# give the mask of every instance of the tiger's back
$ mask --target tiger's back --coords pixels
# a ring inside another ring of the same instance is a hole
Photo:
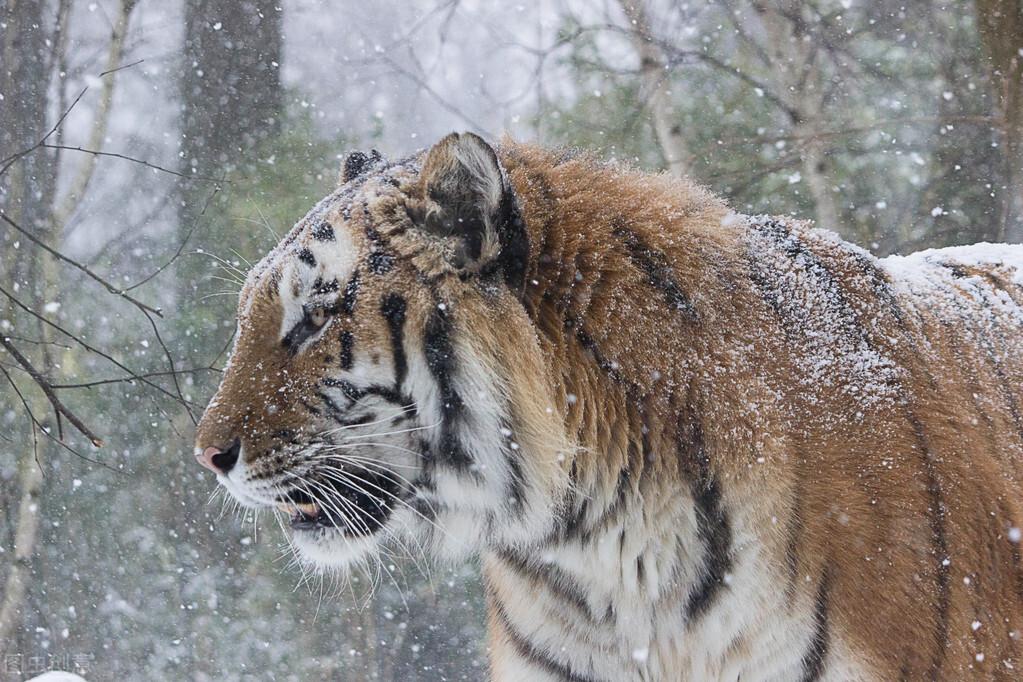
[[[521,150],[505,160],[541,247],[524,300],[548,344],[552,374],[563,377],[570,425],[587,450],[572,477],[589,494],[568,501],[567,528],[536,560],[536,553],[505,551],[489,558],[494,645],[503,679],[544,669],[556,679],[618,679],[958,679],[966,675],[1012,679],[1018,666],[1023,615],[1023,575],[1019,547],[1023,430],[1018,405],[1023,398],[1023,268],[1023,246],[949,249],[882,261],[828,233],[785,219],[737,216],[689,186],[627,174],[601,174],[581,161],[558,164],[551,157]],[[542,594],[536,606],[516,604],[514,594]],[[594,563],[616,578],[587,576]]]
[[[880,679],[956,679],[968,674],[1013,680],[1019,659],[1023,581],[1019,547],[1023,494],[1023,428],[1018,405],[1023,398],[1023,246],[991,245],[951,248],[879,260],[825,233],[753,219],[754,243],[767,231],[775,246],[762,251],[769,263],[781,251],[788,291],[801,305],[785,307],[763,284],[758,287],[783,327],[803,390],[795,441],[807,453],[797,467],[801,500],[792,511],[793,527],[815,526],[803,552],[824,554],[836,622],[847,619],[845,630],[867,660],[874,660]],[[788,542],[790,567],[803,564],[791,555],[798,545],[793,529]]]

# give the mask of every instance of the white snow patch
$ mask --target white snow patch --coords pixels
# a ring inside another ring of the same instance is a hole
[[[808,228],[772,217],[751,217],[750,246],[757,267],[763,294],[786,322],[788,341],[795,352],[801,383],[807,387],[807,399],[832,391],[844,392],[866,408],[896,398],[902,372],[895,360],[877,348],[872,340],[882,336],[883,330],[874,326],[879,323],[859,301],[846,295],[825,264],[822,258],[847,257],[873,263],[877,260],[864,250],[845,242],[832,232]]]

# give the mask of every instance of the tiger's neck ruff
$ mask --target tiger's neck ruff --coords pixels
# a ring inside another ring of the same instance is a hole
[[[782,219],[740,217],[708,193],[685,183],[514,144],[496,152],[474,135],[451,135],[424,155],[393,164],[358,153],[348,157],[339,189],[320,203],[250,275],[239,304],[239,335],[224,381],[199,425],[196,454],[240,501],[256,506],[277,504],[292,515],[293,541],[302,558],[326,570],[347,570],[390,540],[422,547],[439,558],[481,554],[487,590],[492,669],[495,680],[867,680],[993,677],[1018,669],[1023,596],[1020,554],[1023,342],[1022,248],[948,250],[880,261],[834,237]]]

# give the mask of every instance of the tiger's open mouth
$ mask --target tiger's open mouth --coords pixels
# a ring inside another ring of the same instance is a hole
[[[334,477],[307,480],[305,489],[292,489],[277,500],[277,509],[289,515],[292,530],[302,532],[330,529],[352,536],[366,536],[378,531],[388,520],[394,503],[402,492],[399,482],[387,473],[357,475],[353,473],[341,479]]]

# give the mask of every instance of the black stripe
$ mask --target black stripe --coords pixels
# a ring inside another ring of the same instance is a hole
[[[318,333],[322,327],[318,327],[312,323],[311,314],[311,309],[305,309],[301,320],[292,327],[282,340],[282,344],[288,351],[292,355],[296,354],[300,346],[307,340]]]
[[[407,305],[405,299],[400,295],[392,293],[383,297],[381,304],[381,311],[387,322],[390,333],[395,377],[395,386],[399,392],[407,373],[407,361],[404,346],[404,330]]]
[[[825,299],[819,305],[832,306],[856,319],[855,310],[838,282],[819,256],[810,248],[783,222],[771,219],[752,227],[772,239],[790,260],[799,263],[809,277],[815,280]],[[780,273],[766,270],[761,262],[760,254],[750,253],[751,280],[761,295],[785,326],[786,334],[803,332],[804,320],[792,317],[794,313],[805,315],[811,312],[801,304],[788,304],[778,297],[774,284]],[[858,323],[851,329],[835,329],[856,334],[856,339],[869,343],[866,333]],[[848,327],[839,320],[835,327]],[[878,274],[871,278],[884,277]]]
[[[562,513],[560,522],[550,538],[540,545],[545,545],[557,541],[560,533],[560,541],[563,542],[581,536],[584,542],[589,538],[584,533],[583,524],[587,514],[590,500],[590,496],[582,496],[579,502],[579,494],[572,492],[577,490],[578,476],[578,460],[573,460],[569,474],[569,491],[562,505]],[[572,504],[578,500],[578,508],[572,514]]]
[[[282,279],[282,274],[279,268],[273,268],[268,275],[269,279],[269,288],[265,290],[272,299],[276,299],[279,295],[279,291]]]
[[[412,399],[409,395],[402,392],[391,387],[378,385],[373,385],[363,389],[365,395],[376,395],[391,403],[407,408],[406,416],[415,416],[417,412]]]
[[[901,310],[896,302],[895,294],[891,287],[891,281],[887,274],[879,268],[876,259],[867,254],[857,251],[852,251],[852,256],[868,280],[875,295],[891,312],[898,324],[903,325],[904,321]]]
[[[502,420],[502,433],[506,435],[506,443],[502,450],[508,463],[509,469],[508,500],[512,507],[514,513],[519,514],[524,513],[525,478],[521,463],[522,451],[514,439],[514,434],[508,424]]]
[[[969,274],[965,268],[961,264],[950,261],[939,261],[937,264],[949,270],[953,278],[958,279],[968,278]]]
[[[394,261],[394,256],[384,251],[373,251],[369,254],[368,261],[370,271],[376,274],[384,274],[388,272],[392,269]]]
[[[354,337],[352,332],[348,330],[343,330],[340,336],[340,354],[339,365],[342,370],[351,370],[354,361],[353,357]]]
[[[560,600],[575,607],[589,619],[594,619],[582,589],[566,572],[556,565],[548,563],[536,564],[529,558],[511,550],[499,550],[499,557],[507,564],[512,571],[543,585]]]
[[[578,539],[581,543],[586,544],[593,538],[594,534],[606,528],[615,522],[628,507],[627,502],[629,493],[638,482],[643,473],[644,464],[653,461],[654,455],[650,441],[650,427],[648,423],[645,408],[641,405],[633,408],[635,417],[630,415],[630,421],[634,420],[633,425],[641,435],[640,443],[636,443],[634,439],[630,439],[627,446],[627,461],[619,471],[614,495],[595,522],[586,524],[592,498],[588,496],[581,496],[576,513],[569,515],[572,500],[571,493],[566,503],[562,507],[559,515],[561,519],[557,531],[560,535],[561,542]],[[573,461],[570,476],[569,490],[576,490],[577,474],[577,463]],[[634,406],[637,401],[630,401]]]
[[[336,278],[326,282],[321,277],[317,277],[313,284],[312,291],[316,294],[325,294],[337,292],[339,289],[339,284]]]
[[[299,398],[299,403],[304,407],[311,413],[316,415],[320,415],[321,411],[315,407],[303,398]]]
[[[311,267],[315,267],[317,263],[315,257],[310,249],[306,248],[303,248],[298,251],[297,256],[300,261]]]
[[[349,153],[343,162],[341,178],[341,183],[347,183],[364,172],[368,167],[372,165],[370,156],[363,152],[357,150]],[[379,159],[379,153],[374,150],[376,155],[375,159]]]
[[[524,292],[524,288],[527,271],[530,245],[529,237],[518,202],[512,189],[506,187],[499,210],[498,229],[500,251],[497,263],[501,266],[506,284],[513,291],[520,295]]]
[[[785,309],[777,292],[772,286],[760,263],[751,254],[748,263],[750,280],[761,297],[768,305],[779,320],[785,321],[786,316]],[[787,337],[792,336],[789,324],[784,324],[783,328]]]
[[[704,563],[699,581],[690,594],[685,610],[686,621],[698,618],[706,612],[725,585],[724,580],[732,565],[731,543],[732,537],[729,517],[721,508],[721,492],[716,478],[711,478],[705,482],[698,482],[694,487],[694,495],[697,515],[698,535],[703,542],[705,550]]]
[[[328,377],[320,381],[325,386],[338,389],[353,403],[358,401],[367,396],[378,396],[390,403],[409,408],[405,416],[413,416],[417,414],[411,397],[389,386],[375,385],[359,387],[346,380]]]
[[[351,427],[368,424],[378,419],[378,415],[374,413],[367,413],[367,414],[347,420],[343,420],[335,417],[335,419],[341,427]]]
[[[1023,441],[1023,418],[1013,390],[1012,382],[1009,378],[990,338],[984,334],[984,326],[972,324],[973,328],[987,359],[999,382],[1002,394],[1014,423],[1018,435]],[[993,316],[996,314],[993,309],[993,305],[987,292],[978,287],[981,298],[981,309]],[[994,328],[993,332],[1000,347],[1006,348],[1010,346],[999,332]],[[960,300],[959,306],[963,316],[969,320],[968,312]],[[966,323],[971,324],[972,320]]]
[[[584,498],[579,504],[578,509],[571,515],[566,514],[566,518],[562,521],[561,536],[561,542],[565,542],[578,539],[584,544],[588,542],[591,536],[590,529],[583,525],[587,516],[589,507],[589,498]]]
[[[620,383],[624,380],[617,363],[609,360],[603,356],[594,340],[586,331],[579,327],[576,331],[576,338],[585,349],[590,352],[600,368],[614,381]],[[565,323],[568,328],[574,327],[575,323],[569,320]]]
[[[706,613],[725,585],[725,577],[732,568],[732,531],[729,517],[722,507],[721,492],[718,481],[711,471],[700,424],[694,418],[688,428],[680,428],[683,467],[695,467],[696,474],[691,480],[697,523],[697,534],[704,547],[704,557],[699,579],[691,591],[684,612],[686,621],[690,622]]]
[[[800,682],[817,682],[823,675],[830,642],[829,623],[828,617],[829,609],[829,598],[830,578],[829,571],[826,566],[821,577],[816,597],[814,617],[814,629],[808,650],[804,653],[801,664],[803,672]]]
[[[945,525],[945,506],[941,488],[934,465],[934,457],[930,449],[921,423],[910,407],[906,406],[907,418],[912,426],[915,438],[923,461],[927,496],[932,549],[930,554],[937,563],[936,570],[937,593],[936,598],[936,619],[934,625],[935,649],[927,679],[938,679],[945,658],[948,642],[951,597],[950,592],[950,565],[945,560],[950,557]]]
[[[575,513],[563,516],[559,529],[560,533],[560,543],[577,540],[582,544],[587,544],[593,539],[595,534],[612,524],[626,508],[627,495],[630,489],[631,472],[627,465],[619,471],[615,494],[601,512],[599,517],[591,523],[586,523],[592,500],[589,496],[583,497]],[[573,462],[573,471],[572,480],[575,481],[575,465]]]
[[[355,402],[364,397],[366,393],[365,389],[358,388],[352,383],[346,380],[338,379],[331,377],[327,377],[322,380],[323,385],[333,388],[339,389],[350,401]]]
[[[1020,542],[1014,542],[1009,539],[1011,557],[1013,566],[1014,578],[1014,585],[1017,601],[1023,604],[1023,557],[1020,550]],[[1002,524],[999,533],[1000,537],[1009,528],[1020,528],[1005,505],[1004,500],[997,496],[996,501],[999,513],[998,517]]]
[[[562,165],[577,160],[589,160],[588,153],[577,147],[560,146],[553,149],[555,156],[555,165]]]
[[[371,272],[378,275],[387,273],[392,269],[395,259],[394,255],[387,249],[386,243],[382,237],[376,229],[369,224],[365,229],[365,233],[370,243],[370,253],[368,259],[368,264]]]
[[[507,613],[497,598],[493,597],[493,606],[511,642],[520,656],[531,664],[563,682],[593,682],[592,678],[583,676],[575,672],[568,666],[554,659],[550,654],[535,646],[513,626]]]
[[[687,318],[693,320],[698,319],[694,305],[676,278],[667,256],[662,252],[646,243],[634,232],[625,226],[625,219],[619,216],[613,220],[614,227],[613,235],[622,241],[633,264],[646,275],[647,283],[664,295],[670,307],[680,312]]]
[[[786,557],[786,564],[788,572],[788,579],[785,592],[787,599],[790,603],[795,598],[798,579],[799,557],[798,552],[802,537],[803,528],[800,472],[795,481],[790,512],[790,518],[787,530]]]
[[[472,468],[473,459],[463,448],[455,433],[455,429],[464,417],[465,407],[463,400],[454,387],[453,380],[456,367],[454,350],[451,339],[452,331],[452,323],[445,309],[439,305],[434,308],[427,322],[424,334],[424,351],[429,371],[438,385],[441,401],[441,421],[437,460],[464,472],[469,471],[479,477],[479,472]]]
[[[345,183],[349,182],[365,172],[383,158],[377,150],[371,150],[372,157],[361,151],[357,150],[348,154],[344,160],[341,181]]]
[[[933,635],[935,642],[927,679],[938,679],[946,656],[948,640],[951,598],[950,564],[944,561],[950,557],[945,525],[945,508],[942,492],[935,465],[935,457],[931,450],[922,424],[912,408],[910,398],[907,394],[903,400],[904,415],[912,428],[917,449],[920,454],[925,480],[931,536],[931,548],[930,555],[936,563],[935,571],[936,593],[936,609]],[[892,298],[888,304],[907,339],[913,337],[896,299]],[[926,362],[920,357],[920,351],[916,350],[916,354],[926,376],[933,387],[934,378],[926,374]],[[904,344],[911,349],[917,349],[918,343]]]
[[[336,237],[332,226],[327,222],[325,221],[318,224],[312,231],[312,236],[319,241],[334,241]]]
[[[530,167],[528,159],[514,150],[509,149],[507,158],[510,163],[517,166],[525,176],[525,181],[531,192],[531,212],[542,220],[542,224],[535,227],[534,233],[539,235],[542,240],[545,235],[549,235],[555,219],[555,210],[558,198],[547,174],[535,168]],[[524,264],[522,290],[525,294],[524,279],[527,274],[529,241],[524,218],[520,216],[524,233],[520,235],[518,243],[525,246],[525,252],[519,256],[515,250],[509,250],[507,255],[502,251],[506,281],[512,289],[516,289],[515,278],[518,274],[514,267],[513,261],[517,258]],[[523,296],[524,302],[531,317],[536,312],[529,297]],[[514,229],[509,232],[510,237],[515,234]],[[542,242],[538,250],[543,251]]]
[[[360,287],[360,280],[358,270],[356,270],[345,287],[339,307],[339,312],[349,317],[353,313],[357,297]]]

